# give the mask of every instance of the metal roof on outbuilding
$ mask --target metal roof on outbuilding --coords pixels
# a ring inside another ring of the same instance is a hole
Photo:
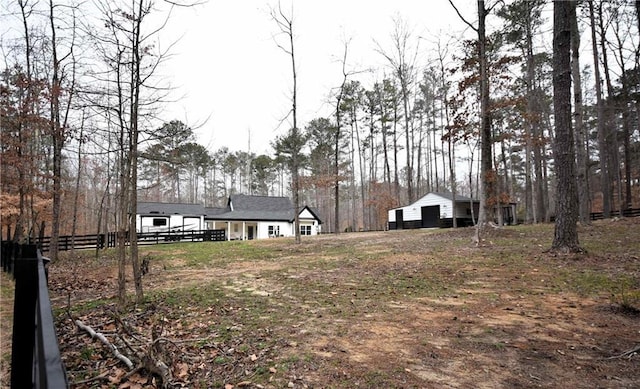
[[[154,215],[159,214],[170,215],[174,214],[185,215],[195,215],[200,216],[205,215],[205,209],[203,205],[199,204],[177,203],[147,202],[137,202],[137,214],[142,215]]]

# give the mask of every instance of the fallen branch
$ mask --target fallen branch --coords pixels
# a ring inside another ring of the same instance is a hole
[[[109,381],[109,377],[105,376],[108,372],[108,371],[100,374],[100,375],[83,380],[73,382],[72,385],[73,386],[91,383],[97,381]]]
[[[75,320],[75,324],[81,329],[85,331],[90,334],[91,338],[97,338],[111,350],[115,357],[127,365],[130,370],[133,369],[133,364],[130,359],[125,356],[119,352],[116,346],[109,342],[103,334],[94,330],[89,326],[84,324],[81,320]]]
[[[606,359],[617,359],[627,357],[631,357],[639,352],[640,352],[640,345],[638,345],[638,346],[619,355],[613,356]]]
[[[161,388],[168,388],[173,378],[169,366],[162,360],[167,360],[168,356],[161,343],[163,340],[175,345],[171,340],[160,337],[163,331],[162,326],[154,326],[152,329],[152,337],[153,341],[146,354],[141,358],[146,370],[160,377],[162,382]]]

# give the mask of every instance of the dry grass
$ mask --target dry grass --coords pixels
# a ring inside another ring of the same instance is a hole
[[[50,270],[50,284],[58,316],[58,331],[71,382],[78,382],[103,374],[104,378],[72,387],[155,387],[158,379],[143,371],[123,380],[124,370],[104,347],[76,331],[65,310],[69,299],[72,314],[105,333],[125,351],[124,339],[150,340],[153,327],[167,339],[163,356],[173,370],[173,387],[207,388],[224,387],[303,388],[401,387],[406,388],[635,387],[640,370],[637,354],[614,358],[638,344],[637,293],[639,286],[640,219],[626,219],[618,221],[605,221],[580,228],[580,239],[588,254],[555,257],[547,253],[553,234],[552,225],[520,226],[492,231],[481,249],[471,246],[472,230],[418,230],[345,234],[304,239],[300,246],[287,239],[241,242],[173,244],[145,248],[143,254],[151,257],[151,269],[145,280],[146,303],[121,314],[122,323],[113,319],[116,266],[108,251],[99,259],[76,257],[55,263]],[[124,328],[135,331],[129,339]]]

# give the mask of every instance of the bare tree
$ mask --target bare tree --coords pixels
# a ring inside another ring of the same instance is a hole
[[[280,33],[286,37],[287,44],[283,45],[278,43],[278,47],[290,57],[292,70],[292,107],[290,113],[292,120],[292,128],[290,132],[290,137],[294,140],[293,145],[299,145],[298,141],[301,135],[297,125],[297,71],[295,59],[294,44],[294,32],[293,15],[288,16],[283,11],[279,2],[278,9],[271,9],[271,16],[278,28]],[[300,204],[299,194],[300,190],[299,170],[300,166],[300,150],[295,147],[291,150],[291,163],[292,187],[294,208],[295,242],[299,244],[301,240],[299,220]]]
[[[572,1],[572,6],[570,12],[571,38],[571,68],[573,81],[574,111],[575,133],[575,139],[577,163],[577,172],[576,179],[579,203],[579,221],[584,224],[590,223],[590,206],[589,185],[588,180],[589,174],[589,158],[587,137],[585,132],[586,130],[583,121],[582,87],[579,56],[580,38],[576,14],[576,1]]]
[[[460,18],[472,29],[477,32],[479,74],[480,88],[480,135],[481,167],[480,175],[482,188],[479,195],[480,199],[480,207],[476,229],[475,243],[480,245],[482,241],[482,237],[487,224],[493,221],[494,207],[494,197],[496,181],[496,173],[493,167],[492,148],[492,138],[491,121],[489,105],[490,101],[487,50],[486,25],[486,17],[497,3],[487,9],[483,0],[477,0],[478,18],[478,25],[477,27],[469,22],[462,16],[452,0],[448,0]]]
[[[340,183],[341,179],[340,174],[340,141],[342,137],[341,130],[342,122],[342,111],[341,106],[345,91],[345,87],[350,73],[346,70],[349,42],[345,40],[343,54],[341,62],[342,77],[342,81],[336,95],[336,104],[335,108],[336,128],[334,142],[334,197],[335,201],[334,216],[334,234],[340,234]]]
[[[21,242],[25,239],[30,230],[29,225],[30,221],[28,209],[28,197],[33,188],[30,171],[33,167],[33,156],[28,153],[32,135],[34,133],[32,119],[35,115],[35,106],[37,92],[32,73],[32,59],[33,51],[28,19],[32,13],[34,6],[27,0],[19,0],[18,4],[20,8],[22,26],[24,30],[25,78],[26,90],[19,93],[19,102],[18,117],[16,121],[17,127],[17,138],[15,144],[16,161],[18,184],[19,212],[15,226],[13,240]]]
[[[147,127],[151,131],[151,122],[169,90],[160,84],[155,71],[166,58],[171,46],[163,51],[154,45],[152,41],[167,23],[173,8],[172,4],[157,28],[152,29],[150,17],[154,8],[152,2],[147,0],[135,0],[127,7],[120,7],[107,1],[97,3],[101,16],[103,31],[97,32],[92,28],[88,28],[94,40],[95,45],[106,66],[105,70],[94,74],[101,89],[92,93],[98,100],[93,102],[103,113],[108,126],[117,130],[117,158],[118,174],[116,223],[117,237],[117,255],[119,263],[118,282],[118,297],[121,304],[126,303],[126,287],[125,266],[128,257],[132,264],[136,296],[136,301],[141,302],[143,298],[142,276],[138,258],[137,235],[136,229],[138,149],[141,135]]]
[[[601,187],[603,198],[603,214],[606,219],[611,216],[611,187],[610,170],[607,143],[605,116],[605,110],[602,92],[600,67],[599,65],[600,61],[598,53],[598,49],[596,35],[596,25],[594,13],[593,0],[589,0],[589,15],[591,27],[591,31],[592,45],[594,61],[593,60],[596,92],[597,116],[598,116],[597,125],[597,134],[598,140]]]
[[[622,211],[622,187],[619,163],[619,153],[617,127],[618,119],[615,110],[614,88],[611,78],[611,71],[609,63],[607,46],[608,44],[607,35],[610,25],[608,20],[605,21],[605,2],[601,0],[598,6],[597,18],[600,39],[599,43],[601,47],[601,58],[602,70],[607,88],[607,96],[604,107],[604,120],[606,120],[605,131],[605,145],[606,143],[609,170],[609,174],[611,190],[616,189],[618,210]],[[616,205],[616,201],[612,201],[612,205]],[[617,185],[614,186],[613,179]],[[603,121],[603,118],[598,119]]]
[[[411,33],[406,23],[401,20],[394,20],[394,29],[391,37],[394,45],[392,53],[386,51],[378,44],[377,50],[389,63],[393,70],[395,77],[399,80],[403,109],[406,156],[406,178],[408,201],[413,202],[416,196],[414,192],[413,171],[414,152],[413,141],[413,127],[411,124],[410,90],[415,80],[415,64],[418,52],[417,47],[412,54],[408,46],[411,44]]]
[[[445,59],[448,53],[447,52],[446,45],[441,45],[441,41],[438,41],[438,68],[439,72],[442,107],[441,108],[440,119],[443,130],[450,125],[450,105],[448,96],[450,85],[446,78]],[[456,137],[449,133],[447,137],[449,173],[449,179],[452,196],[451,201],[452,212],[453,228],[457,228],[456,208],[456,196],[457,192],[455,151],[455,147]]]
[[[72,34],[69,44],[69,52],[60,57],[58,53],[58,39],[54,1],[49,0],[49,20],[51,31],[51,40],[52,70],[50,86],[50,133],[53,151],[53,167],[52,176],[53,184],[52,227],[49,254],[54,261],[57,257],[60,229],[62,198],[62,151],[70,135],[68,122],[72,105],[76,92],[75,88],[76,82],[76,60],[74,54],[74,50],[76,33],[75,12],[73,13]],[[70,69],[68,74],[63,61],[69,62]],[[66,96],[66,105],[60,100]]]

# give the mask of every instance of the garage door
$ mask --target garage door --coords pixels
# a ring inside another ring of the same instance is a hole
[[[421,226],[424,228],[439,227],[440,212],[440,208],[439,204],[434,206],[423,206],[421,209],[421,222],[422,220]]]

